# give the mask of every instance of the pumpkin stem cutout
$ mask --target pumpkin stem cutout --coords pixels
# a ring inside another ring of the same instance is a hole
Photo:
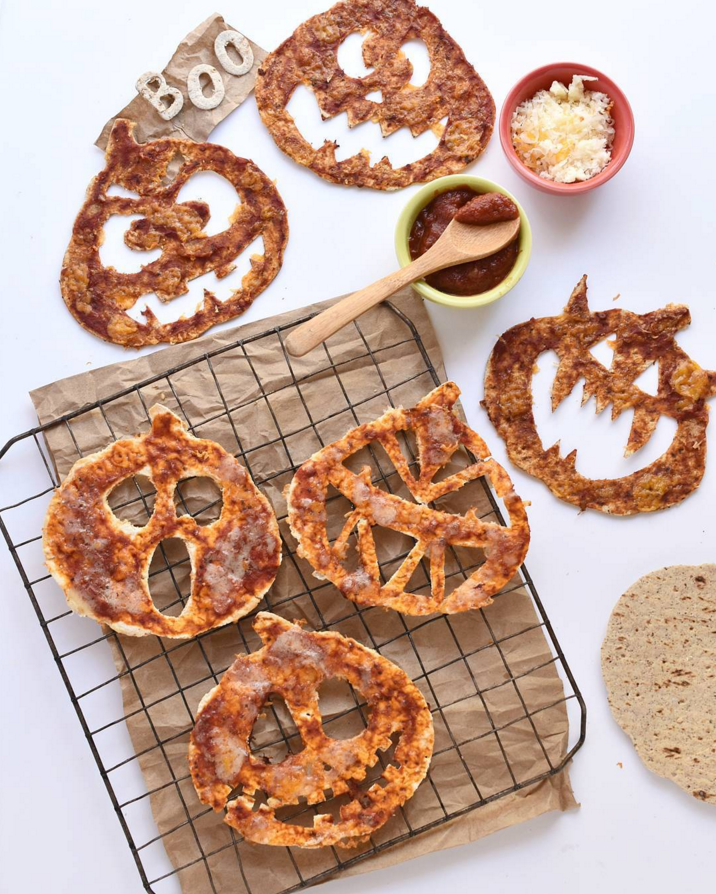
[[[524,503],[515,492],[508,474],[490,455],[484,441],[461,420],[454,409],[461,391],[451,381],[430,392],[412,409],[391,409],[378,419],[351,430],[344,438],[320,450],[299,468],[287,490],[289,524],[301,556],[310,562],[316,576],[330,580],[343,595],[360,605],[382,605],[410,615],[460,612],[488,605],[496,593],[515,575],[525,556],[529,542],[529,527]],[[481,519],[472,505],[464,515],[450,513],[428,505],[482,477],[489,479],[509,514],[510,527]],[[343,464],[361,449],[371,445],[381,445],[415,503],[375,486],[368,465],[356,474]],[[382,581],[374,531],[376,527],[396,532],[416,541],[388,581]],[[453,548],[483,549],[487,559],[449,594],[446,588],[446,563]],[[331,544],[327,529],[329,485],[338,490],[354,506],[336,540]],[[424,558],[429,565],[430,593],[426,594],[406,592],[412,576]],[[477,459],[436,482],[436,476],[461,448],[471,452]],[[403,451],[398,436],[414,435],[417,445],[417,477]],[[359,564],[351,571],[346,564],[349,542],[354,530]]]
[[[688,307],[675,304],[641,315],[619,308],[596,312],[590,311],[587,298],[587,275],[577,284],[561,316],[534,319],[513,327],[500,337],[487,363],[483,406],[506,445],[512,463],[543,481],[558,498],[584,509],[588,508],[619,515],[659,510],[679,503],[697,488],[703,476],[706,456],[707,399],[716,393],[716,371],[705,371],[676,344],[675,334],[691,323]],[[537,431],[532,404],[532,378],[539,355],[552,349],[560,358],[551,394],[553,412],[580,381],[584,380],[583,404],[594,395],[598,413],[611,404],[611,420],[630,409],[634,415],[624,456],[631,456],[648,442],[662,414],[675,420],[678,428],[668,449],[649,466],[617,479],[589,479],[576,471],[576,450],[563,458],[558,443],[545,450]],[[589,349],[609,335],[613,336],[613,362],[608,369],[591,354]],[[634,382],[655,361],[659,369],[657,394],[644,393]]]
[[[201,801],[219,811],[227,807],[225,822],[240,832],[246,840],[263,844],[314,848],[332,845],[356,847],[387,822],[397,808],[408,800],[426,775],[432,754],[434,735],[431,713],[420,690],[397,665],[356,641],[336,632],[311,632],[272,613],[259,612],[253,625],[264,646],[251,654],[238,656],[221,680],[200,702],[189,746],[189,762],[193,783]],[[367,719],[364,730],[348,739],[331,738],[319,708],[318,689],[325,680],[336,677],[346,680],[365,704]],[[284,699],[303,746],[275,764],[252,750],[250,741],[257,719],[272,695]],[[312,825],[295,824],[276,815],[279,808],[297,805],[302,798],[310,806],[341,795],[350,795],[350,801],[340,808],[338,820],[328,813],[315,815]],[[381,782],[360,788],[368,772],[397,737],[394,755],[381,774]],[[240,789],[240,795],[227,804],[233,789]],[[258,803],[258,794],[266,796],[267,803]]]
[[[188,341],[200,335],[214,325],[231,319],[244,312],[279,272],[288,236],[286,209],[273,183],[252,161],[235,156],[222,145],[164,138],[140,145],[133,138],[134,123],[118,118],[109,136],[105,167],[91,182],[83,205],[74,224],[72,237],[63,262],[60,282],[63,298],[70,312],[83,327],[104,340],[131,347]],[[264,254],[251,257],[251,269],[244,277],[240,286],[226,301],[219,301],[213,293],[205,289],[203,304],[191,315],[163,325],[148,307],[143,311],[145,323],[136,322],[127,312],[142,296],[153,292],[164,303],[188,292],[187,281],[213,271],[218,279],[233,272],[235,258],[260,235],[264,241]],[[203,230],[211,214],[207,204],[200,201],[177,202],[178,193],[191,176],[202,171],[213,171],[227,180],[237,192],[237,206],[226,229],[211,236]],[[112,215],[141,215],[126,232],[125,245],[136,250],[162,249],[160,257],[144,265],[138,273],[124,273],[103,265],[100,256],[105,224]],[[110,194],[113,184],[136,193],[136,197]]]
[[[152,429],[139,437],[118,440],[103,450],[78,460],[50,501],[43,531],[43,546],[47,567],[64,591],[70,608],[126,635],[151,635],[184,639],[237,620],[253,609],[274,581],[282,558],[278,523],[269,502],[257,489],[245,468],[217,443],[192,437],[180,418],[159,404],[151,408]],[[186,544],[191,564],[191,593],[179,617],[171,617],[156,609],[149,590],[149,571],[153,555],[163,541],[178,537]],[[223,505],[218,520],[202,526],[190,515],[179,515],[173,499],[179,482],[191,477],[212,479],[221,489]],[[156,490],[154,509],[147,523],[140,528],[115,516],[107,498],[117,486],[135,476],[146,476]]]

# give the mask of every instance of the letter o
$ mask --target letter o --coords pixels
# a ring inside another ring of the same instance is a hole
[[[205,110],[215,109],[223,100],[225,95],[225,88],[220,74],[214,66],[206,64],[197,64],[190,72],[187,79],[187,86],[190,99],[196,107]],[[201,86],[200,77],[204,73],[209,75],[212,83],[213,91],[209,97],[204,94]]]
[[[222,67],[230,74],[237,76],[243,75],[250,71],[254,62],[253,51],[247,38],[239,32],[232,30],[227,30],[222,32],[216,37],[214,45],[215,53]],[[232,44],[241,58],[241,63],[237,64],[230,58],[226,50],[227,44]]]

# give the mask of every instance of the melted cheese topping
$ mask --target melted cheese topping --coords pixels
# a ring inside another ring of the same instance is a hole
[[[513,114],[511,128],[513,145],[518,155],[525,165],[544,179],[564,183],[589,180],[605,168],[611,157],[611,148],[615,131],[611,116],[612,100],[604,93],[585,89],[583,82],[597,78],[575,75],[569,87],[555,80],[549,91],[542,90],[518,106]]]

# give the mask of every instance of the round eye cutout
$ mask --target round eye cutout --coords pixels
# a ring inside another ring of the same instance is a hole
[[[162,406],[151,408],[152,429],[140,436],[116,441],[104,450],[79,460],[55,493],[49,507],[43,532],[43,545],[47,567],[65,592],[70,608],[127,635],[187,638],[236,620],[252,610],[275,580],[281,558],[280,533],[273,509],[254,484],[245,468],[216,442],[194,438],[180,418]],[[156,608],[149,589],[150,564],[162,542],[175,538],[184,542],[191,563],[191,588],[184,608],[177,617],[168,616]],[[133,486],[144,515],[140,528],[134,518],[117,517],[107,500],[119,487]],[[208,477],[220,494],[221,507],[206,501],[203,488]],[[149,497],[139,492],[142,477],[151,481],[156,491]],[[154,502],[147,519],[148,499]]]
[[[177,515],[191,517],[197,524],[202,526],[214,524],[221,518],[223,507],[223,492],[221,487],[213,478],[205,476],[197,476],[180,480],[177,484],[174,491],[174,502]]]

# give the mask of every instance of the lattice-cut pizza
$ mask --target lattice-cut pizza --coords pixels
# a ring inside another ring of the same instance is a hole
[[[460,612],[488,605],[495,594],[516,575],[529,545],[529,528],[525,506],[504,469],[491,457],[484,441],[461,420],[454,408],[461,391],[451,381],[433,390],[414,407],[390,409],[380,418],[352,429],[345,437],[321,449],[299,468],[287,489],[289,526],[298,543],[298,554],[310,563],[316,576],[330,580],[342,594],[358,604],[386,606],[408,615]],[[488,479],[509,514],[510,526],[481,519],[472,505],[464,514],[451,513],[430,504],[480,478]],[[344,464],[365,447],[379,446],[385,451],[412,500],[378,486],[371,478],[371,469],[367,465],[355,473]],[[381,528],[400,533],[415,542],[387,581],[382,577],[375,536]],[[458,548],[483,550],[484,560],[451,591],[446,589],[446,559]],[[338,536],[331,542],[326,524],[331,510],[328,488],[334,488],[353,505]],[[408,592],[412,576],[423,561],[428,567],[429,593]],[[442,478],[438,476],[460,450],[470,451],[475,460]],[[418,453],[413,463],[406,454],[406,435],[414,437]],[[353,540],[358,563],[352,567],[348,560]]]
[[[314,848],[335,845],[346,848],[357,847],[388,821],[395,811],[411,797],[427,773],[435,740],[431,713],[421,692],[398,666],[362,644],[335,631],[312,632],[269,612],[258,613],[254,626],[264,646],[251,654],[238,656],[219,682],[201,701],[190,741],[189,758],[192,780],[201,801],[219,811],[227,807],[225,821],[249,841],[264,844]],[[252,749],[253,729],[272,696],[284,699],[301,740],[301,748],[274,763]],[[318,687],[331,677],[348,681],[358,700],[346,709],[368,715],[363,730],[350,738],[333,738],[326,730],[319,706]],[[336,816],[309,809],[337,796],[349,796]],[[383,763],[381,776],[368,783],[366,776],[398,738],[392,757]],[[307,815],[312,822],[291,822]],[[233,800],[227,801],[234,790],[240,791]]]
[[[705,371],[679,347],[674,337],[691,322],[688,307],[675,304],[641,315],[620,308],[591,312],[587,298],[587,277],[581,277],[561,315],[530,320],[511,328],[500,337],[489,359],[486,372],[484,406],[495,428],[505,441],[510,459],[520,468],[543,481],[558,498],[581,507],[621,515],[665,509],[685,499],[698,487],[705,469],[708,398],[716,394],[716,371]],[[576,470],[576,449],[562,457],[559,442],[545,449],[538,433],[533,412],[532,379],[540,353],[553,350],[560,358],[552,389],[553,412],[583,379],[583,405],[594,395],[597,414],[610,405],[612,421],[628,410],[634,414],[625,454],[628,458],[648,442],[662,414],[676,421],[677,430],[667,450],[651,464],[628,475],[612,479],[590,479]],[[658,363],[658,386],[656,394],[648,394],[634,382],[653,363]],[[613,338],[613,359],[610,367],[601,364],[589,350],[609,335]]]
[[[70,312],[83,327],[104,340],[131,347],[191,340],[215,325],[242,314],[279,273],[288,236],[286,209],[273,182],[251,161],[234,155],[225,146],[166,138],[140,145],[133,140],[133,123],[118,118],[109,137],[105,168],[91,181],[83,205],[74,224],[71,240],[64,258],[60,281],[63,298]],[[264,254],[251,256],[251,269],[228,299],[221,301],[206,288],[203,303],[192,315],[162,324],[148,307],[143,312],[144,322],[137,321],[128,312],[142,296],[152,293],[166,303],[188,292],[187,281],[213,271],[219,279],[232,273],[236,257],[260,236],[263,240]],[[205,229],[211,213],[207,203],[200,201],[177,202],[180,191],[193,175],[207,170],[223,176],[235,189],[237,205],[226,229],[209,236]],[[133,273],[124,273],[102,263],[100,250],[104,237],[104,226],[112,215],[142,215],[131,223],[124,240],[128,247],[138,251],[161,250],[161,255]],[[116,194],[111,188],[120,187],[137,195]]]
[[[322,177],[336,183],[381,189],[395,189],[460,171],[481,154],[492,134],[495,116],[495,104],[486,85],[432,12],[410,0],[343,0],[324,12],[309,19],[264,60],[257,74],[256,97],[261,118],[281,150]],[[336,158],[337,143],[328,140],[316,150],[301,134],[286,106],[299,84],[311,89],[324,120],[346,113],[350,128],[371,120],[379,125],[384,138],[406,126],[414,137],[431,130],[441,138],[436,148],[424,157],[395,169],[386,156],[372,165],[367,149],[340,162]],[[363,46],[364,65],[372,70],[363,77],[352,77],[345,73],[338,62],[338,48],[349,35],[358,32],[367,34]],[[413,68],[401,47],[415,38],[424,41],[430,58],[430,75],[421,86],[410,84]]]
[[[141,636],[149,634],[184,639],[237,620],[253,609],[274,581],[281,561],[281,543],[277,520],[271,506],[252,481],[248,472],[234,457],[213,441],[197,439],[188,433],[186,424],[170,410],[157,405],[150,410],[151,430],[137,437],[117,440],[105,449],[77,461],[51,499],[43,530],[43,544],[46,566],[64,591],[70,608],[79,614],[89,616],[123,634]],[[173,537],[185,542],[191,565],[191,592],[179,616],[166,615],[154,605],[149,587],[149,573],[153,555],[163,542]],[[182,479],[209,478],[221,489],[222,509],[217,520],[203,525],[189,514],[179,514],[174,495]],[[116,487],[139,475],[148,479],[156,491],[153,510],[147,523],[139,527],[115,515],[107,500]]]

